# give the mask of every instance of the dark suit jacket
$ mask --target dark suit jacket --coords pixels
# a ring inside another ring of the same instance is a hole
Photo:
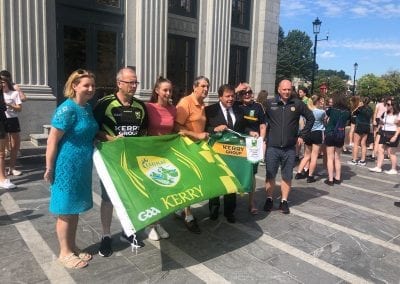
[[[221,125],[227,125],[227,123],[222,109],[219,102],[210,105],[205,108],[206,118],[206,131],[210,133],[214,133],[214,127]],[[238,105],[234,105],[232,108],[236,120],[233,129],[235,131],[245,134],[245,123],[243,111],[241,109]]]

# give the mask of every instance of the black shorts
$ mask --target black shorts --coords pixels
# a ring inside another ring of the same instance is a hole
[[[398,136],[395,142],[391,143],[390,141],[391,137],[393,137],[396,132],[394,131],[384,131],[382,130],[380,134],[381,134],[380,137],[379,144],[382,144],[392,148],[396,148],[399,144],[400,136]]]
[[[309,146],[313,145],[319,145],[323,143],[323,131],[319,130],[315,130],[317,131],[313,131],[308,135],[309,136],[304,138],[304,143]]]
[[[6,122],[5,123],[5,129],[6,133],[19,133],[21,131],[20,128],[19,119],[16,117],[12,118],[7,118]]]
[[[0,139],[5,139],[6,137],[5,125],[5,121],[1,121],[0,119]]]
[[[370,125],[368,124],[363,124],[359,123],[361,124],[356,124],[355,127],[355,131],[354,129],[355,133],[356,133],[360,135],[369,134],[370,132]]]
[[[339,139],[332,133],[330,134],[326,134],[325,137],[325,145],[328,147],[333,147],[342,148],[344,145],[344,139]]]

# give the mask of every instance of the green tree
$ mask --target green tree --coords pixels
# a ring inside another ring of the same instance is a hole
[[[387,87],[387,91],[386,95],[390,96],[394,96],[395,98],[400,99],[400,72],[398,71],[389,71],[389,72],[383,75],[382,78],[386,87]]]
[[[323,71],[321,75],[319,72],[317,78],[316,76],[314,92],[319,93],[320,91],[319,86],[321,86],[324,82],[327,86],[328,91],[328,95],[329,95],[336,92],[343,94],[347,93],[346,92],[346,82],[347,80],[342,78],[342,76],[336,75],[335,76],[333,72],[332,74],[334,75],[327,76],[323,76]]]
[[[387,95],[389,91],[389,88],[387,84],[384,79],[373,74],[367,74],[359,78],[357,84],[357,94],[370,97],[373,101],[378,101],[383,97]]]
[[[283,79],[292,79],[295,77],[303,78],[310,81],[312,71],[313,59],[311,49],[313,44],[309,36],[304,32],[297,30],[291,30],[285,38],[284,32],[280,26],[278,38],[278,53],[277,60],[276,83],[277,84]]]
[[[319,78],[327,78],[335,76],[347,81],[347,80],[351,79],[349,75],[348,75],[342,70],[338,71],[329,69],[330,70],[326,70],[322,69],[320,71],[319,69],[316,77]]]

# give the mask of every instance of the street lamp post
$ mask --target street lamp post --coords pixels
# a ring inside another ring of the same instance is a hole
[[[354,63],[353,68],[354,66],[354,70],[353,85],[353,90],[352,94],[354,97],[355,93],[356,81],[355,82],[356,78],[356,72],[358,68],[358,64],[356,63]]]
[[[318,17],[312,22],[313,26],[313,32],[315,36],[314,43],[313,65],[312,71],[311,86],[311,95],[313,95],[314,88],[314,84],[316,67],[316,60],[317,46],[317,42],[319,41],[328,40],[328,34],[325,39],[318,40],[318,35],[320,31],[320,26],[321,28],[322,21],[320,21]]]

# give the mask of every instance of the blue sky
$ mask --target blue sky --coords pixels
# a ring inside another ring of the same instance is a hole
[[[344,70],[349,75],[353,76],[354,70],[353,66],[356,61],[358,64],[357,77],[370,73],[379,76],[389,71],[400,70],[400,0],[281,0],[280,23],[286,35],[291,30],[296,29],[307,33],[314,43],[312,23],[317,16],[322,22],[320,33],[318,39],[325,38],[329,31],[329,41],[319,41],[317,45],[317,62],[320,69]]]

